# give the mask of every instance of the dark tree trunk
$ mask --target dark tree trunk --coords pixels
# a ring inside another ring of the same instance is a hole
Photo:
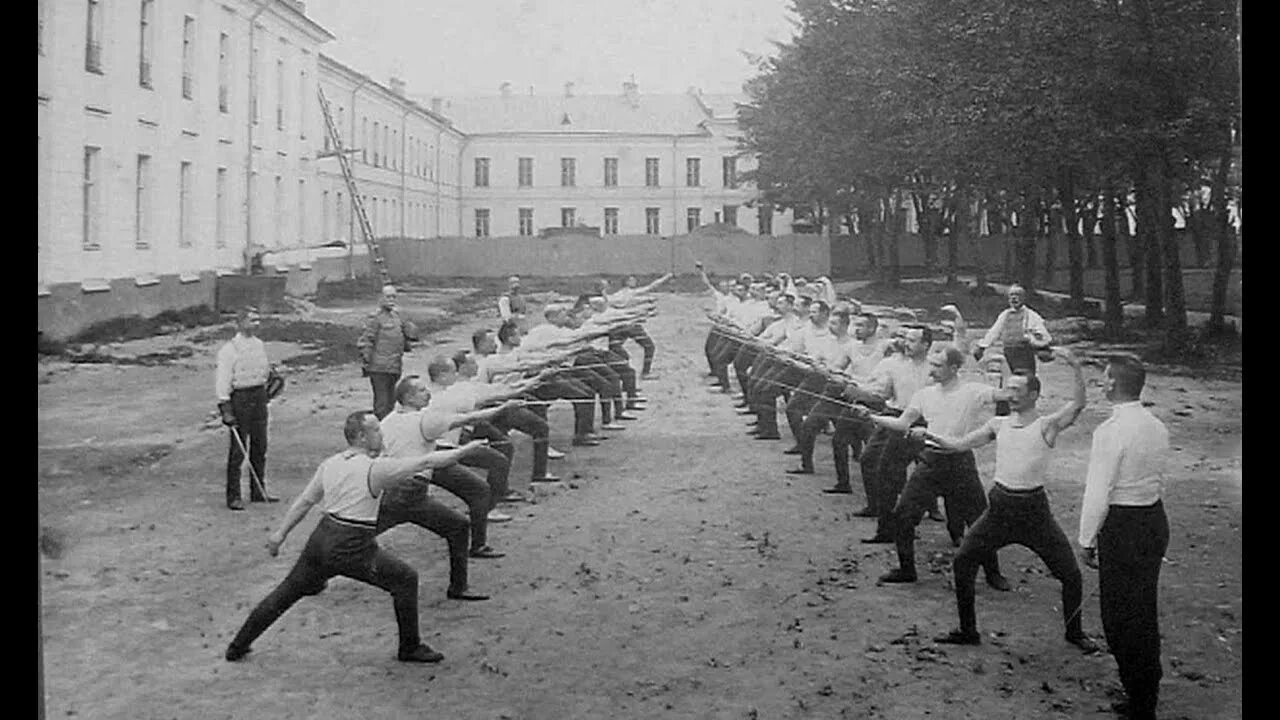
[[[1164,298],[1163,294],[1161,244],[1157,229],[1159,223],[1157,191],[1151,184],[1151,178],[1146,167],[1141,167],[1135,184],[1138,243],[1143,247],[1146,290],[1144,297],[1145,310],[1144,319],[1146,326],[1150,328],[1160,327],[1164,319],[1163,312]]]
[[[1078,220],[1076,209],[1074,178],[1069,168],[1064,174],[1060,197],[1067,240],[1069,264],[1069,292],[1071,303],[1079,311],[1083,310],[1085,300],[1083,254],[1082,242],[1078,230]]]
[[[1094,197],[1090,202],[1085,204],[1081,217],[1082,221],[1082,234],[1086,256],[1085,265],[1087,269],[1096,269],[1101,265],[1097,247],[1098,239],[1097,227],[1098,223],[1098,193],[1095,193]]]
[[[1172,194],[1167,164],[1161,159],[1152,166],[1152,180],[1158,204],[1153,210],[1158,220],[1156,231],[1162,250],[1164,270],[1166,349],[1179,355],[1187,350],[1189,338],[1188,323],[1179,246],[1172,215]]]
[[[1049,207],[1046,214],[1044,226],[1045,246],[1044,266],[1043,267],[1044,287],[1050,289],[1054,287],[1058,247],[1062,231],[1062,217],[1060,209]]]
[[[1104,200],[1104,217],[1102,225],[1103,262],[1105,270],[1105,308],[1104,321],[1105,333],[1112,338],[1119,338],[1123,330],[1123,303],[1121,293],[1117,246],[1117,224],[1121,221],[1117,213],[1115,196],[1109,191]]]
[[[966,193],[958,187],[952,200],[953,208],[950,230],[947,237],[947,253],[948,257],[947,274],[947,285],[954,285],[958,283],[959,258],[959,246],[962,239],[968,235],[968,221],[969,217]]]
[[[987,264],[983,255],[983,239],[980,226],[975,228],[971,236],[972,242],[972,256],[974,258],[975,282],[977,290],[985,290],[987,283]],[[988,205],[985,199],[980,199],[979,204],[977,218],[987,217],[989,237],[992,228],[991,218],[987,211]]]
[[[901,278],[900,257],[899,251],[901,236],[905,228],[905,210],[900,207],[901,203],[893,201],[900,198],[896,195],[886,199],[886,206],[887,210],[886,223],[889,227],[887,247],[888,255],[886,282],[890,287],[898,287]]]
[[[858,208],[858,224],[859,236],[865,243],[867,255],[868,271],[874,278],[879,269],[879,242],[878,223],[871,214],[865,204]]]
[[[1231,272],[1235,263],[1236,251],[1236,243],[1233,229],[1230,224],[1227,190],[1227,178],[1232,158],[1232,152],[1229,144],[1220,157],[1219,167],[1215,173],[1210,205],[1210,216],[1217,241],[1217,260],[1213,282],[1209,326],[1210,332],[1219,333],[1225,329],[1226,306]]]
[[[1036,270],[1036,242],[1040,226],[1039,202],[1028,201],[1024,207],[1024,212],[1020,213],[1017,230],[1018,244],[1018,279],[1029,297],[1034,290]]]

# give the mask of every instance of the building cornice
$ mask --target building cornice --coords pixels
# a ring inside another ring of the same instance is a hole
[[[449,118],[436,113],[407,97],[395,93],[388,87],[369,76],[323,53],[319,53],[318,58],[321,72],[328,71],[341,76],[354,86],[358,85],[376,91],[386,100],[402,108],[410,109],[422,117],[461,137],[465,134],[457,129]]]

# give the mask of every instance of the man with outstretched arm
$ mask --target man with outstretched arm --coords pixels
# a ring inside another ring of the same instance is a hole
[[[397,459],[377,457],[383,446],[379,419],[370,411],[359,411],[347,416],[343,432],[349,448],[323,461],[309,483],[289,509],[279,528],[267,538],[267,552],[274,558],[290,532],[318,504],[324,513],[287,578],[254,608],[225,651],[226,660],[236,662],[249,653],[253,642],[302,597],[322,592],[330,578],[341,575],[378,587],[392,594],[399,635],[398,660],[406,662],[439,662],[444,657],[421,641],[418,613],[418,575],[411,567],[378,545],[376,539],[379,498],[385,490],[429,469],[451,465],[484,444],[478,441],[449,452],[435,452]]]
[[[1053,516],[1043,484],[1048,474],[1052,450],[1060,433],[1074,423],[1086,404],[1086,385],[1079,360],[1066,348],[1057,348],[1054,356],[1070,364],[1074,373],[1073,399],[1051,415],[1041,415],[1037,409],[1041,383],[1036,376],[1013,375],[1008,382],[1012,415],[994,417],[981,428],[959,439],[925,431],[925,441],[951,452],[965,452],[996,441],[996,466],[987,509],[967,532],[953,563],[956,596],[960,628],[935,639],[939,643],[977,645],[981,640],[977,630],[974,588],[977,570],[982,559],[1008,545],[1021,544],[1037,554],[1061,584],[1062,611],[1066,640],[1088,653],[1099,649],[1082,629],[1082,577],[1069,540]]]

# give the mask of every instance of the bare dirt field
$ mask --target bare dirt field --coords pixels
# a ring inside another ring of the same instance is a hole
[[[643,384],[650,408],[599,447],[577,448],[551,466],[566,482],[529,488],[529,440],[521,436],[512,483],[535,501],[509,507],[514,521],[491,527],[491,540],[507,557],[472,563],[472,587],[495,595],[485,604],[448,601],[445,543],[415,526],[402,526],[384,535],[381,542],[420,571],[423,638],[447,657],[434,667],[397,663],[391,599],[383,592],[339,577],[319,596],[305,598],[260,638],[244,662],[226,663],[221,654],[252,606],[286,575],[318,518],[315,511],[292,533],[278,558],[268,557],[263,543],[322,458],[343,448],[340,425],[347,412],[370,405],[370,390],[352,362],[295,362],[286,392],[271,405],[268,483],[285,501],[232,513],[222,503],[227,433],[211,418],[217,330],[191,331],[143,343],[190,346],[192,353],[158,366],[40,362],[39,505],[44,678],[50,718],[528,718],[885,718],[1106,718],[1119,684],[1111,656],[1084,656],[1062,640],[1057,584],[1031,552],[1016,546],[1000,554],[1016,592],[999,594],[978,583],[980,648],[938,646],[929,639],[956,624],[949,569],[953,551],[940,522],[920,527],[921,581],[912,586],[877,586],[876,578],[895,563],[891,546],[861,544],[874,521],[851,517],[863,498],[822,495],[835,477],[825,439],[820,441],[816,476],[788,476],[787,441],[752,441],[726,396],[706,390],[704,295],[668,294],[648,327],[658,346],[657,379]],[[1154,373],[1146,397],[1173,433],[1165,500],[1174,531],[1160,583],[1164,663],[1161,718],[1239,718],[1242,714],[1241,383]],[[1059,442],[1047,488],[1067,536],[1075,535],[1091,432],[1109,413],[1091,367],[1090,407]],[[407,368],[423,372],[431,352],[462,347],[475,327],[497,325],[489,303],[409,356]],[[1064,402],[1070,381],[1065,366],[1044,365],[1045,406]],[[1085,569],[1085,628],[1100,639],[1096,572]],[[352,303],[314,310],[311,319],[355,325],[366,306]],[[551,413],[553,445],[569,451],[570,409],[556,404]],[[306,336],[268,343],[275,359],[311,354]],[[983,480],[989,483],[995,452],[989,446],[978,453]],[[406,293],[406,305],[440,300]]]

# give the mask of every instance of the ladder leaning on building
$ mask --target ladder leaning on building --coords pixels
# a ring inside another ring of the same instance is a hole
[[[319,154],[317,158],[336,156],[366,245],[371,259],[384,286],[391,283],[390,277],[357,188],[348,153],[357,151],[344,149],[341,136],[332,118],[329,103],[321,87],[317,91],[327,132],[334,150]]]

